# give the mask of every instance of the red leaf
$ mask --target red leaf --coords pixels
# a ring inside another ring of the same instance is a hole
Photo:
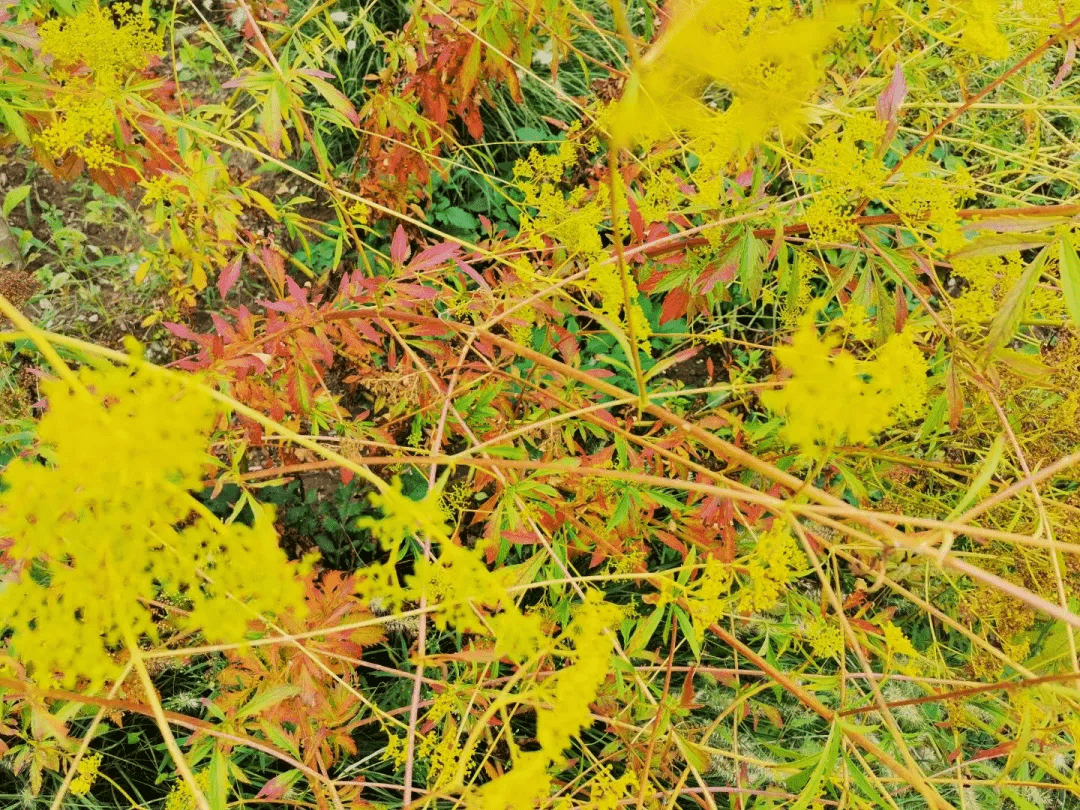
[[[307,293],[306,289],[300,286],[295,280],[290,277],[286,278],[286,284],[289,290],[290,298],[294,299],[299,303],[307,304]]]
[[[409,266],[409,270],[419,271],[442,264],[460,250],[460,245],[452,242],[445,242],[428,247],[414,257]]]
[[[634,240],[637,244],[645,241],[645,222],[636,201],[631,197],[627,197],[628,209],[628,217],[631,227]]]
[[[267,301],[259,301],[258,303],[265,308],[271,310],[284,313],[290,313],[296,309],[296,304],[288,300],[275,302]]]
[[[690,296],[689,292],[684,287],[678,287],[668,292],[664,299],[659,320],[660,325],[664,325],[685,315]]]
[[[408,241],[403,227],[399,225],[394,235],[391,246],[390,255],[391,259],[395,265],[403,265],[409,255]]]
[[[223,299],[238,279],[241,265],[241,258],[237,257],[220,272],[217,282],[217,286],[220,294]]]
[[[255,798],[272,800],[281,799],[292,785],[296,783],[301,773],[296,770],[291,770],[277,775],[267,782],[264,785]]]
[[[454,260],[459,268],[482,288],[488,292],[492,291],[491,287],[479,274],[476,270],[455,256]]]
[[[681,692],[679,704],[680,708],[685,709],[697,709],[703,705],[695,702],[694,698],[696,694],[693,682],[696,669],[696,666],[692,666],[684,681]]]
[[[1016,745],[1017,740],[1009,740],[991,748],[985,749],[974,753],[967,761],[968,763],[989,759],[1001,757],[1006,755],[1014,749]]]
[[[908,89],[901,62],[897,60],[892,80],[878,98],[876,104],[876,113],[879,120],[891,123],[895,122]]]
[[[211,319],[214,325],[218,335],[231,341],[235,340],[236,336],[235,332],[227,321],[216,313],[211,313]]]
[[[1076,39],[1070,39],[1068,43],[1065,58],[1050,88],[1056,90],[1072,70],[1074,64],[1077,48]]]
[[[199,336],[186,326],[176,323],[166,322],[162,325],[169,331],[179,338],[193,342],[198,342]]]
[[[539,537],[533,530],[522,530],[505,530],[501,533],[504,538],[517,545],[533,545],[541,541]]]

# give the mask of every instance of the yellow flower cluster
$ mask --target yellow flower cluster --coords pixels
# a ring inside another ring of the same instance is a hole
[[[531,689],[529,701],[536,705],[537,729],[536,738],[541,750],[519,753],[515,758],[513,770],[465,796],[468,810],[500,810],[533,808],[537,799],[548,795],[551,781],[548,769],[550,765],[559,761],[574,737],[593,723],[590,706],[608,675],[612,648],[607,631],[621,619],[622,612],[618,606],[604,601],[600,591],[590,590],[576,611],[570,624],[559,638],[549,643],[556,655],[565,659],[569,665],[561,668],[556,676]]]
[[[102,754],[96,752],[86,755],[81,759],[76,767],[76,774],[69,786],[69,793],[74,796],[85,796],[97,780],[102,759]]]
[[[521,232],[534,234],[533,248],[543,248],[541,234],[548,236],[567,252],[569,258],[579,259],[589,265],[589,274],[583,288],[596,295],[600,302],[598,311],[616,323],[621,322],[624,311],[627,324],[637,340],[637,350],[648,353],[651,328],[637,300],[638,292],[634,279],[628,276],[625,296],[619,270],[608,259],[599,233],[610,211],[610,195],[606,186],[600,186],[590,191],[581,184],[565,195],[559,186],[564,174],[576,159],[576,144],[569,139],[561,143],[557,152],[548,156],[532,150],[528,159],[515,164],[515,182],[524,196],[523,206],[536,212],[521,214]],[[519,332],[514,339],[527,344],[526,334]]]
[[[835,243],[851,242],[859,232],[852,215],[856,203],[863,200],[877,200],[902,216],[907,225],[930,226],[938,235],[938,247],[943,253],[957,248],[965,242],[957,214],[959,202],[973,193],[973,181],[965,169],[956,169],[949,178],[939,176],[940,170],[924,156],[911,156],[906,159],[899,174],[886,184],[890,172],[878,155],[886,130],[885,123],[860,113],[844,122],[842,131],[820,136],[814,145],[812,159],[806,163],[806,169],[817,181],[820,188],[804,212],[805,221],[814,237],[821,241]]]
[[[938,233],[938,247],[945,251],[956,249],[964,240],[960,223],[957,214],[958,206],[963,200],[974,196],[974,180],[965,168],[956,169],[948,178],[935,174],[938,170],[930,160],[923,156],[915,155],[907,158],[895,183],[888,187],[883,201],[910,223],[918,221],[925,222]]]
[[[463,753],[460,740],[457,734],[448,734],[442,735],[432,732],[421,737],[416,750],[417,757],[422,761],[426,762],[428,771],[427,780],[428,789],[434,791],[444,791],[453,785],[461,764]],[[467,775],[474,767],[471,760],[465,766],[464,771]]]
[[[747,581],[739,594],[738,611],[746,613],[767,610],[773,607],[779,602],[784,591],[807,566],[807,560],[797,540],[782,520],[777,519],[767,531],[758,537],[751,551],[741,562],[745,566]]]
[[[928,388],[926,360],[908,331],[892,336],[878,351],[875,359],[863,361],[843,350],[834,353],[836,342],[832,337],[820,338],[813,321],[816,306],[802,318],[791,345],[774,348],[774,355],[793,374],[782,389],[761,393],[761,401],[771,410],[786,417],[784,437],[808,456],[837,445],[844,438],[853,443],[867,443],[878,433],[904,419],[916,419],[925,408]]]
[[[599,771],[589,779],[589,800],[588,807],[592,810],[617,810],[630,793],[638,786],[638,779],[633,770],[627,769],[622,776],[616,779],[608,767],[601,767]],[[562,799],[555,803],[553,810],[569,810],[574,806],[569,799]]]
[[[114,78],[101,77],[91,86],[85,79],[71,80],[54,95],[55,110],[63,113],[41,132],[40,139],[53,156],[62,157],[72,150],[79,155],[90,169],[104,169],[115,161],[115,151],[105,142],[113,137],[113,129],[116,122],[116,107],[121,91]]]
[[[642,193],[636,201],[643,220],[646,224],[665,221],[677,208],[678,203],[683,194],[680,188],[682,182],[680,177],[673,171],[667,168],[660,168],[651,175],[643,184]]]
[[[684,133],[694,137],[727,133],[723,139],[732,149],[745,148],[763,139],[772,129],[795,130],[805,124],[804,104],[823,78],[819,57],[835,36],[837,28],[854,18],[854,3],[832,3],[824,14],[813,18],[796,19],[791,3],[775,0],[707,0],[703,2],[683,1],[674,9],[669,29],[639,61],[629,80],[621,101],[608,112],[607,125],[617,146],[669,139]],[[709,86],[723,86],[734,98],[729,108],[721,112],[703,96]]]
[[[397,548],[403,540],[418,535],[437,541],[447,537],[446,519],[440,504],[442,495],[441,488],[434,488],[420,501],[416,501],[403,494],[401,478],[395,477],[385,490],[373,492],[368,496],[372,505],[383,513],[381,518],[363,517],[357,520],[356,527],[370,530],[385,548]]]
[[[197,806],[195,798],[190,788],[183,779],[177,779],[165,800],[164,810],[196,810]],[[200,789],[204,796],[210,793],[210,770],[205,768],[194,774],[196,784]]]
[[[901,668],[904,674],[917,675],[917,669],[912,659],[916,659],[919,654],[900,628],[890,621],[886,621],[880,626],[885,640],[887,661],[890,665],[897,655],[902,656],[907,659]]]
[[[856,238],[857,228],[852,216],[855,202],[863,198],[878,198],[888,170],[874,152],[885,134],[885,124],[865,115],[857,115],[845,122],[842,133],[819,137],[813,149],[813,158],[808,167],[813,174],[819,177],[823,187],[805,211],[805,220],[815,238],[827,242],[849,242]]]
[[[346,215],[351,218],[356,225],[363,226],[367,226],[370,222],[372,211],[371,207],[365,203],[360,201],[350,201],[345,208]]]
[[[127,2],[115,2],[103,9],[97,2],[93,2],[77,15],[68,18],[60,17],[46,21],[39,26],[42,54],[53,57],[55,65],[73,68],[83,65],[95,74],[119,74],[126,70],[139,70],[146,66],[148,60],[160,50],[160,39],[154,34],[152,21],[142,8],[137,9]]]
[[[621,316],[625,312],[623,288],[618,269],[609,262],[593,264],[589,269],[588,280],[588,288],[596,294],[600,301],[599,312],[615,322],[620,322]],[[640,305],[637,301],[638,295],[637,287],[632,278],[627,278],[628,293],[631,303],[626,320],[636,339],[638,351],[648,354],[650,350],[648,339],[652,334],[650,325]]]
[[[708,627],[718,621],[724,615],[734,580],[731,567],[711,556],[706,561],[698,579],[685,595],[686,604],[698,642],[703,642]]]
[[[823,617],[819,617],[805,628],[803,634],[809,644],[814,655],[819,658],[833,658],[842,654],[845,648],[844,635],[840,626],[835,622]]]
[[[972,53],[997,60],[1006,59],[1011,51],[1008,39],[998,26],[998,18],[1002,10],[1000,0],[960,0],[956,5],[962,24],[962,32],[957,43],[959,47]]]
[[[1060,27],[1062,23],[1070,21],[1080,15],[1080,0],[1023,0],[1022,7],[1028,22],[1037,26],[1044,33],[1048,33]]]
[[[612,648],[606,631],[621,619],[620,607],[604,602],[601,592],[589,591],[561,635],[552,639],[539,614],[524,614],[507,592],[503,578],[487,569],[476,552],[456,545],[447,537],[437,487],[420,503],[403,496],[398,481],[388,491],[372,496],[372,502],[382,510],[383,518],[363,518],[360,524],[373,530],[394,560],[404,539],[417,533],[439,544],[435,560],[421,559],[406,587],[399,586],[392,564],[368,567],[358,589],[363,597],[398,606],[409,600],[427,599],[436,626],[494,637],[496,653],[524,666],[546,654],[565,661],[557,676],[530,685],[516,699],[536,706],[538,751],[515,753],[513,770],[464,796],[466,807],[485,810],[532,806],[533,799],[546,795],[550,784],[549,766],[558,760],[575,735],[592,723],[589,704],[607,676]],[[454,736],[431,735],[422,741],[422,749],[429,758],[435,758],[431,778],[438,789],[459,790],[463,776],[471,767],[471,751],[463,749]],[[401,763],[402,740],[391,734],[384,757]],[[450,707],[444,702],[438,713]]]
[[[134,369],[101,363],[81,369],[72,380],[41,383],[50,407],[37,428],[52,465],[20,458],[4,471],[6,490],[0,496],[0,536],[10,536],[19,576],[0,591],[0,613],[13,631],[12,648],[39,682],[59,682],[72,688],[81,676],[98,686],[118,674],[114,649],[158,636],[158,629],[147,605],[161,593],[182,594],[192,607],[180,624],[219,642],[242,642],[250,619],[259,614],[289,609],[305,611],[300,566],[289,563],[278,546],[271,509],[258,510],[253,526],[221,523],[187,493],[201,486],[207,436],[217,415],[211,399],[193,387],[192,378],[139,363]],[[256,582],[247,574],[258,570]]]
[[[42,141],[55,156],[61,157],[71,151],[80,155],[90,168],[103,168],[115,161],[115,151],[106,143],[114,138],[117,110],[123,99],[125,74],[145,68],[150,58],[160,50],[160,38],[154,33],[152,22],[147,14],[125,2],[114,3],[105,10],[95,2],[76,15],[48,20],[39,27],[42,55],[52,59],[51,75],[60,85],[51,102],[56,118],[41,134]]]
[[[978,326],[988,324],[998,312],[1004,299],[1017,283],[1026,268],[1019,251],[1002,255],[978,256],[953,260],[951,274],[964,281],[963,287],[955,297],[951,297],[951,305],[955,321],[966,326]],[[1050,288],[1035,286],[1024,304],[1025,313],[1036,313],[1049,318],[1064,316],[1064,303],[1062,297]]]
[[[524,196],[523,205],[525,209],[535,209],[535,213],[522,212],[520,222],[521,232],[535,234],[533,246],[537,248],[543,247],[539,234],[548,235],[572,257],[595,259],[603,255],[604,250],[599,231],[608,214],[608,194],[606,186],[599,186],[587,200],[587,187],[579,184],[567,195],[560,187],[563,176],[577,159],[577,144],[572,140],[568,139],[561,142],[556,154],[544,155],[533,149],[527,159],[518,161],[514,168],[515,184]]]

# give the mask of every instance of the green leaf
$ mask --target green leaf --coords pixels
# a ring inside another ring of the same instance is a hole
[[[987,256],[1000,255],[1047,246],[1053,238],[1048,234],[1034,233],[1030,234],[1000,233],[978,238],[969,243],[949,256],[949,261]]]
[[[633,635],[625,646],[627,655],[632,657],[643,650],[655,632],[666,610],[666,606],[658,604],[646,620],[639,623]]]
[[[474,216],[461,208],[455,207],[450,207],[441,215],[441,219],[453,228],[464,231],[475,231],[478,227],[478,222]]]
[[[739,258],[739,277],[740,285],[749,297],[750,301],[757,302],[762,285],[764,272],[764,263],[761,249],[762,241],[754,237],[748,229],[740,247]]]
[[[1061,287],[1066,310],[1074,325],[1080,326],[1080,258],[1077,254],[1072,240],[1071,233],[1063,236],[1059,244],[1059,270]]]
[[[701,643],[695,630],[691,618],[684,610],[677,606],[673,607],[680,628],[686,641],[690,647],[696,662],[701,662],[702,650]]]
[[[1046,258],[1047,251],[1045,247],[1029,264],[1003,301],[991,324],[987,341],[980,355],[980,361],[983,367],[988,365],[995,351],[1009,342],[1012,338],[1024,312],[1025,305],[1037,280],[1041,274]]]
[[[238,720],[260,713],[264,710],[288,698],[299,694],[300,690],[298,686],[290,684],[282,684],[255,695],[237,714]]]
[[[325,100],[355,128],[359,125],[359,115],[350,100],[339,90],[321,78],[304,73],[304,80],[313,87],[320,96]]]
[[[4,199],[0,211],[5,216],[9,215],[13,209],[21,203],[28,196],[31,186],[28,184],[13,188],[5,194]]]
[[[819,798],[824,780],[826,775],[832,772],[836,764],[841,738],[839,723],[834,723],[824,750],[819,758],[798,798],[794,804],[790,805],[789,810],[807,810],[813,802]]]
[[[1001,460],[1004,448],[1004,434],[999,434],[993,443],[977,475],[957,505],[944,521],[950,522],[960,517],[976,499],[981,491],[988,485],[996,472]]]
[[[25,146],[29,146],[31,141],[30,134],[22,117],[16,109],[6,104],[0,102],[0,113],[7,125],[9,130],[16,138],[19,142]]]
[[[228,802],[228,788],[229,784],[228,771],[228,758],[220,748],[215,748],[212,754],[209,769],[209,789],[207,797],[211,810],[225,810]]]

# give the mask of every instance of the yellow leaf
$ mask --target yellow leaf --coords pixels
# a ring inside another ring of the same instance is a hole
[[[192,268],[192,284],[197,291],[203,290],[207,284],[207,277],[201,261],[194,261]]]

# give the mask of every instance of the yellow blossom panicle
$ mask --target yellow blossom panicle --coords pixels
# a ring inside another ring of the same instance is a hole
[[[918,652],[900,628],[889,620],[880,625],[884,637],[886,664],[889,668],[900,655],[900,671],[908,675],[917,675],[919,671],[915,661],[920,657]]]
[[[622,801],[630,796],[639,783],[636,775],[633,770],[627,769],[620,778],[615,778],[607,767],[602,767],[589,781],[590,794],[588,807],[592,810],[618,810]]]
[[[177,779],[165,800],[164,810],[196,810],[198,806],[191,790],[187,783],[182,779]],[[211,773],[207,767],[194,774],[196,784],[200,789],[204,796],[211,792]]]
[[[153,31],[153,24],[147,13],[126,2],[119,2],[105,8],[94,2],[76,15],[48,20],[39,27],[42,55],[53,60],[50,72],[59,85],[52,99],[52,109],[57,118],[41,133],[43,144],[58,158],[75,151],[91,168],[104,168],[115,161],[115,150],[107,143],[114,140],[118,109],[122,107],[125,94],[125,83],[130,74],[145,69],[151,57],[161,51],[161,38]]]
[[[16,654],[40,683],[58,682],[73,688],[80,677],[97,686],[117,675],[116,649],[141,639],[157,640],[158,628],[147,605],[163,592],[181,593],[192,606],[180,625],[218,642],[242,642],[250,620],[260,614],[289,609],[304,612],[303,588],[297,576],[308,566],[289,563],[277,543],[272,508],[257,509],[253,526],[223,524],[188,494],[201,486],[208,434],[217,416],[213,401],[195,387],[195,379],[139,363],[133,369],[100,363],[81,369],[73,382],[57,380],[41,384],[50,406],[38,425],[39,438],[53,464],[26,458],[14,460],[2,474],[7,489],[0,495],[0,536],[10,536],[17,574],[0,592],[0,613],[14,633],[11,643]],[[246,575],[259,570],[257,582]]]
[[[807,626],[804,631],[804,636],[815,656],[819,658],[835,658],[843,654],[845,647],[843,630],[835,620],[831,621],[825,617],[819,617]]]
[[[579,185],[566,194],[561,187],[564,175],[577,159],[577,143],[568,139],[561,142],[555,154],[544,155],[534,148],[527,159],[518,161],[514,168],[515,184],[524,197],[520,225],[522,234],[531,234],[531,246],[538,249],[544,246],[541,235],[546,235],[573,257],[596,261],[605,253],[600,234],[604,222],[608,219],[609,195],[607,187],[602,185],[595,188],[590,196],[587,186]]]
[[[554,654],[566,662],[556,675],[531,688],[530,702],[536,705],[537,729],[536,738],[541,750],[516,754],[512,770],[465,796],[465,806],[471,810],[527,810],[536,806],[536,801],[549,795],[551,779],[547,768],[562,760],[563,752],[577,735],[593,723],[590,705],[608,676],[613,646],[609,630],[621,619],[622,612],[618,606],[604,601],[600,591],[589,590],[583,603],[579,604],[569,625],[558,639],[552,642]]]
[[[904,419],[916,419],[927,405],[927,363],[908,331],[891,337],[872,360],[860,360],[845,350],[835,351],[836,341],[832,336],[820,337],[814,323],[814,312],[820,307],[812,307],[810,312],[803,317],[790,345],[774,348],[774,356],[792,373],[783,388],[762,393],[759,397],[767,407],[786,418],[783,436],[808,456],[815,456],[824,448],[836,447],[843,439],[853,443],[868,443],[878,433]]]
[[[382,518],[367,517],[359,518],[356,523],[357,527],[370,530],[386,549],[395,548],[404,540],[418,535],[429,540],[439,541],[448,536],[448,529],[445,514],[441,506],[442,492],[441,487],[432,488],[421,501],[415,501],[403,493],[401,479],[396,477],[384,491],[370,493],[369,498],[371,504],[382,512]]]
[[[1025,264],[1019,252],[1011,252],[1003,255],[978,256],[955,259],[952,263],[952,275],[964,283],[954,287],[955,296],[951,296],[950,301],[955,323],[967,327],[981,327],[993,320],[1007,295],[1019,281],[1025,269]],[[1024,304],[1024,313],[1037,314],[1047,318],[1063,317],[1064,313],[1064,303],[1062,298],[1055,290],[1041,286],[1034,286]],[[1055,263],[1051,259],[1047,264],[1049,269]]]
[[[959,167],[943,176],[942,170],[924,156],[908,155],[899,171],[893,177],[880,156],[887,130],[885,123],[865,114],[857,114],[844,121],[841,131],[816,136],[811,158],[804,167],[814,181],[815,192],[804,212],[804,219],[813,237],[821,242],[846,243],[854,241],[858,233],[858,224],[854,218],[856,206],[869,200],[877,201],[899,214],[906,226],[928,228],[936,234],[938,251],[944,253],[957,248],[965,242],[957,213],[960,202],[974,193],[972,179],[965,168]]]
[[[76,774],[70,783],[68,791],[72,795],[77,797],[86,795],[98,778],[102,757],[102,753],[97,752],[85,755],[78,763],[76,767]]]
[[[997,60],[1007,59],[1011,51],[1008,39],[998,26],[998,19],[1002,9],[1001,0],[960,0],[957,4],[957,12],[960,17],[962,29],[957,46],[974,54]]]
[[[778,128],[791,134],[805,123],[804,105],[823,77],[819,57],[835,36],[838,28],[854,19],[854,3],[831,3],[825,13],[817,17],[797,18],[790,3],[743,0],[684,0],[674,9],[669,29],[638,62],[621,99],[609,112],[605,121],[617,146],[670,139],[684,133],[693,138],[726,132],[725,140],[733,151],[750,147]],[[729,90],[734,98],[727,110],[717,111],[702,95],[711,86],[722,86]]]
[[[746,571],[746,582],[739,593],[738,611],[743,612],[760,612],[774,607],[780,600],[784,591],[807,566],[806,557],[798,541],[784,522],[777,518],[768,530],[759,536],[750,552],[742,562]]]
[[[581,184],[567,193],[561,189],[563,175],[577,158],[577,144],[570,138],[561,142],[555,154],[546,156],[533,149],[528,158],[515,163],[515,183],[524,196],[520,232],[530,235],[530,246],[537,249],[545,247],[541,235],[548,237],[571,258],[589,265],[588,277],[580,287],[600,300],[595,310],[618,324],[626,324],[637,340],[637,350],[648,353],[651,328],[638,300],[636,281],[628,274],[625,293],[620,274],[603,244],[601,234],[610,212],[610,193],[607,186],[601,185],[591,189]],[[527,344],[527,336],[520,331],[514,339]],[[619,207],[625,209],[624,199]]]
[[[856,203],[865,198],[875,199],[880,197],[888,171],[875,152],[885,134],[885,124],[869,116],[859,114],[844,122],[842,132],[823,135],[816,139],[811,160],[806,168],[816,178],[821,188],[805,211],[804,218],[814,238],[821,241],[835,243],[852,242],[859,231],[853,217]]]
[[[119,74],[126,70],[140,70],[146,66],[150,58],[161,50],[161,42],[154,32],[152,20],[142,8],[137,8],[126,2],[113,3],[105,8],[94,2],[75,16],[55,18],[42,23],[39,29],[42,54],[54,58],[54,67],[73,69],[83,66],[95,74]]]

